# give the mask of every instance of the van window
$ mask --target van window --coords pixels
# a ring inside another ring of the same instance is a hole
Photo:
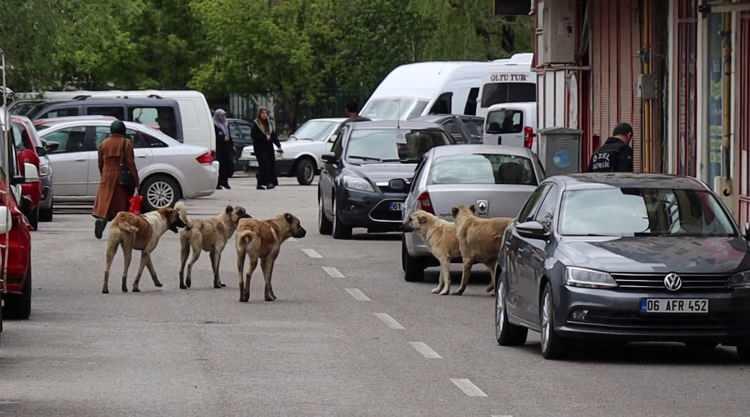
[[[175,112],[174,108],[167,106],[162,106],[158,107],[129,107],[128,112],[129,112],[130,120],[161,131],[169,136],[173,138],[178,138]]]
[[[500,134],[519,133],[523,131],[523,112],[518,110],[508,110],[504,109],[490,112],[487,118],[487,133],[494,134]]]
[[[85,151],[86,126],[77,126],[58,130],[44,136],[44,138],[47,142],[56,143],[58,144],[58,148],[50,152],[51,154],[62,153],[80,152]]]
[[[429,114],[452,114],[452,99],[453,93],[447,92],[440,95],[436,100],[431,109]]]
[[[482,95],[482,107],[486,108],[492,105],[501,103],[522,102],[536,102],[536,84],[532,83],[489,83],[484,85],[484,89]]]
[[[479,92],[479,88],[471,88],[468,96],[464,111],[464,115],[476,115],[477,103],[478,96]]]
[[[69,108],[63,108],[51,110],[42,114],[39,118],[51,118],[66,117],[79,116],[79,109],[76,107]]]
[[[87,108],[87,115],[94,115],[111,116],[116,118],[120,120],[125,120],[124,116],[124,111],[122,107],[116,106],[98,107],[92,106]]]

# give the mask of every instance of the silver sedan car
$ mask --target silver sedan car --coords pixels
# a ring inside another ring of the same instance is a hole
[[[482,217],[515,217],[545,174],[535,154],[525,148],[518,147],[487,145],[457,145],[433,148],[426,154],[417,169],[403,209],[403,218],[407,219],[415,210],[422,209],[452,222],[451,208],[461,205],[474,205],[478,215]],[[421,281],[425,267],[438,265],[429,248],[414,232],[402,234],[402,263],[406,281]]]
[[[125,122],[127,136],[134,141],[134,152],[140,180],[140,194],[144,196],[144,209],[149,210],[172,205],[182,198],[189,198],[210,195],[215,191],[218,175],[218,164],[209,150],[203,147],[183,144],[159,131],[137,123]],[[80,120],[51,125],[40,132],[40,136],[48,145],[48,156],[54,171],[53,185],[55,202],[94,202],[100,179],[97,147],[110,133],[111,120]]]

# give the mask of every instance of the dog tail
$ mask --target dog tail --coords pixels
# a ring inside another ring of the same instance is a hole
[[[175,204],[174,208],[179,214],[180,218],[185,225],[185,230],[192,230],[192,225],[187,214],[187,209],[185,205],[184,201],[180,200]]]
[[[136,227],[128,223],[124,222],[118,225],[119,229],[125,232],[135,234],[138,230]]]
[[[245,247],[250,244],[256,239],[257,235],[254,231],[249,230],[245,230],[237,234],[237,240],[238,246]]]

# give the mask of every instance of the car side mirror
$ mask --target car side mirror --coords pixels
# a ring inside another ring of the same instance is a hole
[[[527,222],[521,223],[516,226],[516,230],[518,234],[524,237],[531,239],[547,240],[551,234],[549,230],[545,226],[540,223],[536,221],[529,221]]]
[[[408,190],[408,186],[407,182],[403,179],[399,178],[395,179],[391,179],[389,182],[389,188],[397,192],[404,192]]]
[[[0,206],[0,234],[6,234],[12,229],[13,225],[12,217],[10,209],[6,206]]]
[[[38,146],[35,148],[38,156],[42,157],[47,155],[47,150],[45,147],[41,146]]]
[[[46,142],[45,145],[47,153],[55,152],[59,147],[59,143],[55,142]]]
[[[334,153],[326,153],[321,155],[321,158],[325,163],[330,164],[334,164],[338,162],[338,159]]]
[[[31,183],[40,181],[38,169],[36,166],[30,163],[24,163],[24,183]]]

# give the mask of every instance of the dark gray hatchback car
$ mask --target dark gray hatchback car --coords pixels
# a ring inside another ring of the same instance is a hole
[[[497,342],[502,345],[525,344],[528,329],[541,332],[541,352],[546,359],[563,356],[570,339],[588,338],[684,342],[691,348],[710,349],[721,343],[736,346],[741,359],[750,360],[750,262],[747,233],[741,233],[726,208],[704,184],[692,178],[655,175],[614,174],[579,174],[549,178],[544,181],[529,198],[516,220],[505,232],[500,252],[495,314]]]

